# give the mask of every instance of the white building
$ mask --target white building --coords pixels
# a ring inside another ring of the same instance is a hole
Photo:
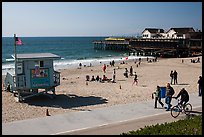
[[[160,38],[179,39],[185,39],[190,38],[190,35],[194,32],[196,31],[191,27],[188,27],[184,28],[171,28],[166,32],[165,33],[163,29],[151,28],[145,28],[145,29],[142,33],[142,38],[158,38],[162,39]]]
[[[165,37],[165,34],[163,29],[151,28],[146,28],[142,33],[142,38],[161,38]]]
[[[190,33],[194,32],[196,31],[192,28],[169,28],[171,29],[166,32],[166,38],[170,38],[181,39],[185,39],[190,38]]]

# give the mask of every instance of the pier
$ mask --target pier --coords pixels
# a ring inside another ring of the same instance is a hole
[[[105,40],[101,41],[95,41],[93,42],[94,46],[94,49],[103,50],[118,50],[129,51],[129,55],[131,53],[138,56],[138,55],[164,57],[184,57],[193,56],[197,54],[201,54],[202,52],[202,39],[183,39],[179,38],[175,39],[163,38],[117,38],[106,38]]]
[[[103,41],[95,41],[93,42],[94,46],[94,49],[103,50],[121,50],[126,51],[124,50],[129,50],[129,41],[127,39],[121,38],[107,38]]]

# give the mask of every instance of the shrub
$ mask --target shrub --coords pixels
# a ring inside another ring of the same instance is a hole
[[[202,115],[198,115],[200,116],[196,116],[173,122],[169,123],[159,124],[148,126],[143,127],[145,128],[141,128],[135,131],[130,131],[127,133],[122,133],[122,135],[202,135]]]

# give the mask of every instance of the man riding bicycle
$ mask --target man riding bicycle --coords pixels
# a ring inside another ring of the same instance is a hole
[[[182,88],[178,95],[175,97],[176,99],[180,97],[181,95],[181,102],[180,100],[179,104],[184,105],[189,101],[189,95],[187,91],[186,92],[185,88]]]

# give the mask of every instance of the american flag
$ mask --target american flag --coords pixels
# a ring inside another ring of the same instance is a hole
[[[15,41],[17,45],[23,45],[22,40],[20,38],[16,37],[15,36]]]

